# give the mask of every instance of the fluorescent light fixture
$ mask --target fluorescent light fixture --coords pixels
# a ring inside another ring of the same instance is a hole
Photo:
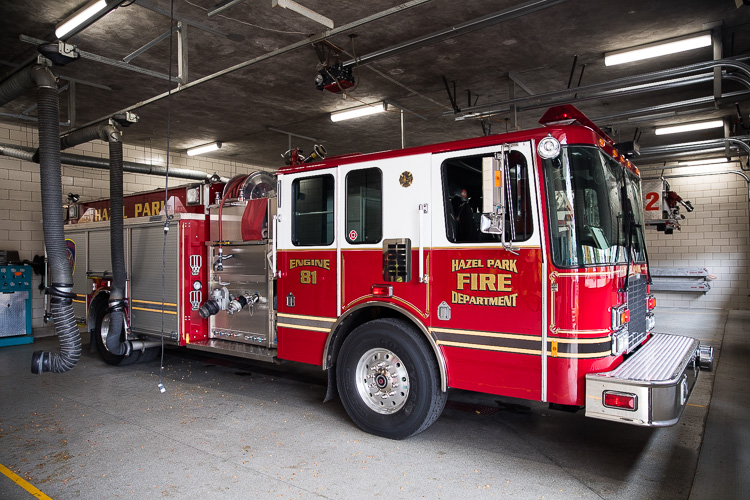
[[[202,154],[217,150],[222,147],[221,141],[212,143],[188,149],[187,152],[188,156],[193,156]]]
[[[331,120],[334,122],[370,115],[383,112],[387,110],[384,102],[379,102],[370,105],[366,105],[341,111],[333,112],[331,114]]]
[[[272,8],[277,6],[294,11],[302,15],[331,29],[334,29],[334,23],[331,19],[320,14],[292,0],[271,0]]]
[[[715,158],[711,159],[698,160],[684,161],[679,161],[678,164],[680,166],[690,166],[701,165],[720,164],[727,163],[730,161],[725,158]]]
[[[707,32],[695,34],[645,45],[623,50],[607,53],[605,53],[605,65],[609,66],[662,56],[699,48],[710,46],[712,42],[711,34]]]
[[[714,128],[720,128],[724,126],[723,120],[714,120],[710,121],[698,122],[666,127],[660,127],[655,129],[655,135],[662,135],[685,132],[703,130]]]
[[[63,39],[73,35],[90,25],[121,4],[124,0],[95,0],[77,12],[71,17],[56,27],[55,32],[56,39]]]

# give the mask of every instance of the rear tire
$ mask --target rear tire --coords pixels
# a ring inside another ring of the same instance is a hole
[[[106,336],[109,331],[110,315],[107,310],[107,305],[101,305],[98,309],[96,315],[95,329],[93,337],[98,351],[104,361],[109,364],[119,366],[126,366],[138,362],[141,356],[142,352],[138,351],[131,352],[130,356],[120,355],[116,355],[107,350],[106,345]]]
[[[439,370],[433,352],[419,331],[405,320],[383,318],[366,323],[355,329],[344,342],[338,359],[337,374],[338,391],[345,409],[352,420],[365,432],[392,439],[404,439],[423,431],[439,417],[446,403],[447,394],[441,390]]]

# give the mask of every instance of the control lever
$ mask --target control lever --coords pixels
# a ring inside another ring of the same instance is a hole
[[[214,269],[216,272],[220,272],[224,270],[223,265],[223,261],[234,257],[234,254],[223,255],[223,249],[220,245],[218,255],[214,263]]]

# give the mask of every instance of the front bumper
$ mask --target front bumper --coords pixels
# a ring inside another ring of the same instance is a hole
[[[712,365],[712,348],[700,347],[700,342],[695,338],[665,334],[653,334],[646,344],[615,369],[609,372],[587,374],[586,379],[586,416],[590,417],[623,422],[643,426],[668,426],[677,423],[685,407],[698,375],[699,366]],[[608,392],[635,396],[636,404],[634,409],[627,409],[604,406],[604,393]]]

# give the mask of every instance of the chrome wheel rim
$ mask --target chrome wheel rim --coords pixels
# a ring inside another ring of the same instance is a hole
[[[409,392],[409,378],[407,370],[400,358],[388,349],[376,348],[370,350],[363,354],[358,363],[355,371],[357,389],[361,398],[369,408],[380,414],[389,414],[397,412],[405,405]]]

